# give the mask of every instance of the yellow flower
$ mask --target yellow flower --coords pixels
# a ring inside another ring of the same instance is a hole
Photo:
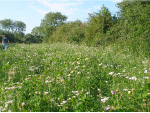
[[[130,92],[132,91],[128,91],[128,94],[132,93]]]

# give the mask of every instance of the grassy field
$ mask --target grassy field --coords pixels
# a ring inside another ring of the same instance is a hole
[[[0,49],[0,111],[8,111],[23,112],[27,111],[38,112],[43,111],[48,112],[62,111],[60,112],[69,111],[76,112],[78,111],[83,112],[88,111],[95,112],[110,111],[125,112],[130,111],[134,112],[138,111],[143,112],[150,112],[150,65],[150,60],[141,55],[139,57],[129,51],[129,47],[120,47],[116,45],[111,45],[105,48],[101,47],[92,47],[80,46],[68,44],[56,43],[58,44],[33,44],[29,45],[19,44],[10,46],[7,51]]]

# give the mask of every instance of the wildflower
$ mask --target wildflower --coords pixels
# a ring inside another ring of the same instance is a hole
[[[14,86],[9,89],[16,89],[18,87],[14,87]]]
[[[25,104],[23,101],[22,106],[22,107],[26,105]]]
[[[125,77],[127,79],[130,77],[127,77],[129,76]]]
[[[105,103],[109,98],[110,97],[104,97],[106,98],[103,98],[102,97],[101,102]]]
[[[137,78],[134,76],[132,77],[130,77],[129,80],[135,80],[136,82]]]
[[[99,93],[100,91],[102,90],[98,88]]]
[[[45,82],[47,83],[52,82],[47,80]]]
[[[35,93],[36,94],[38,94],[37,90]]]
[[[72,91],[72,93],[78,93],[78,91]]]
[[[25,79],[26,81],[30,79],[31,78],[27,78]]]
[[[80,94],[78,93],[75,95],[78,96]]]
[[[98,65],[99,66],[103,65],[102,64],[102,63]]]
[[[132,93],[130,92],[132,91],[128,91],[128,94]]]
[[[82,73],[80,72],[76,73],[78,74]]]
[[[104,81],[107,83],[108,83],[108,81]]]
[[[89,93],[90,92],[85,93],[88,95]]]
[[[113,110],[115,110],[115,107],[113,106],[110,108]]]
[[[19,89],[23,88],[21,87],[23,86],[18,86]]]
[[[71,100],[71,98],[66,99],[69,100]]]
[[[75,72],[73,71],[69,72],[71,73]]]
[[[109,106],[103,109],[106,111],[110,110],[110,106],[108,105]]]
[[[21,108],[18,109],[21,111]]]
[[[114,91],[111,91],[111,94],[114,95]]]
[[[136,67],[132,68],[135,69],[136,69]]]
[[[143,102],[146,102],[146,99],[143,99]]]
[[[147,70],[145,70],[144,73],[147,73]]]
[[[45,95],[49,94],[47,93],[49,92],[44,92]]]
[[[145,79],[149,79],[149,77],[142,77]]]
[[[75,69],[78,69],[79,67],[80,66],[76,66]]]
[[[39,75],[44,77],[46,76],[44,75]]]
[[[87,61],[89,59],[87,58],[84,60]]]
[[[62,105],[67,103],[67,101],[62,101],[62,103],[59,103]]]
[[[145,103],[142,105],[146,107],[146,103]]]
[[[123,91],[128,91],[128,89],[123,89]]]
[[[126,72],[125,68],[122,72]]]
[[[72,75],[70,74],[66,76],[70,77]]]
[[[66,107],[67,110],[70,108]]]
[[[62,105],[57,105],[58,107],[62,107]]]
[[[7,78],[10,80],[12,77]]]
[[[78,66],[80,63],[81,62],[77,62]]]
[[[13,103],[13,100],[11,100],[5,103],[8,103],[6,104]]]
[[[115,72],[110,72],[109,75],[113,75],[114,73]]]
[[[60,101],[60,98],[56,99],[59,101]]]

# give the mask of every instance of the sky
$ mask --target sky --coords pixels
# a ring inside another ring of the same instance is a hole
[[[26,25],[26,29],[25,34],[30,33],[31,33],[32,29],[41,25],[41,21],[48,12],[61,12],[62,15],[66,15],[68,17],[67,21],[71,21],[80,20],[83,22],[86,22],[89,16],[88,17],[88,13],[98,12],[102,7],[104,5],[108,8],[111,13],[114,14],[119,10],[116,6],[117,3],[123,1],[121,0],[0,0],[0,20],[9,19],[11,19],[15,21],[21,21],[25,23]]]

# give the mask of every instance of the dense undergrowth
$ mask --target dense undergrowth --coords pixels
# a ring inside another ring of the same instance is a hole
[[[84,23],[80,21],[70,22],[64,23],[65,16],[58,13],[48,13],[42,21],[41,26],[34,29],[32,34],[36,35],[38,34],[39,41],[47,42],[40,44],[16,44],[10,45],[7,52],[0,48],[0,111],[30,111],[35,112],[46,111],[81,111],[91,111],[100,112],[104,111],[129,112],[131,111],[150,112],[150,65],[149,67],[150,61],[149,57],[150,53],[150,17],[149,10],[150,6],[150,2],[138,0],[136,1],[124,1],[118,4],[120,11],[118,16],[112,16],[108,9],[104,5],[98,13],[90,14],[88,22]],[[32,40],[31,34],[28,34],[24,40],[30,43],[37,40]],[[60,23],[56,24],[55,16],[63,17]],[[49,20],[53,18],[53,23]]]
[[[0,111],[33,111],[31,112],[40,111],[54,111],[93,111],[97,112],[108,111],[131,112],[139,111],[149,112],[150,106],[150,81],[149,77],[150,71],[149,62],[149,58],[146,58],[144,55],[138,56],[135,53],[131,52],[129,47],[124,47],[113,44],[106,47],[89,47],[81,45],[80,46],[71,44],[59,43],[54,44],[35,44],[29,45],[19,44],[10,46],[7,51],[1,50],[0,57],[0,86],[1,84],[0,93]]]

